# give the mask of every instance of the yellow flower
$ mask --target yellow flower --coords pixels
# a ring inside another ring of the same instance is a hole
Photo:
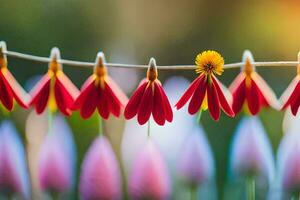
[[[205,73],[207,75],[215,74],[220,75],[222,74],[224,70],[223,68],[224,64],[224,59],[218,52],[210,50],[209,51],[205,51],[197,55],[195,63],[197,66],[195,71],[199,74]]]

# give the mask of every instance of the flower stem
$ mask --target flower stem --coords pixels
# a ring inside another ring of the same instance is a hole
[[[255,200],[255,178],[251,176],[252,177],[248,177],[247,180],[247,200]]]
[[[102,118],[99,114],[98,116],[99,122],[99,131],[98,129],[99,133],[99,136],[102,136],[103,134],[103,125]]]
[[[198,192],[197,186],[193,185],[191,185],[190,188],[190,200],[197,200],[197,196]]]
[[[148,120],[147,126],[148,124],[147,129],[147,134],[149,139],[150,137],[150,120]]]
[[[202,109],[200,109],[197,115],[197,121],[199,124],[201,119],[202,113]]]

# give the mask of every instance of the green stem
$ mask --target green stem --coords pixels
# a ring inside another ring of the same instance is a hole
[[[150,120],[148,120],[147,126],[148,124],[147,129],[147,134],[149,139],[150,137]]]
[[[255,200],[255,178],[253,177],[248,177],[247,180],[247,200]]]
[[[103,134],[103,126],[102,117],[99,115],[98,114],[99,118],[98,116],[99,120],[99,131],[98,129],[99,133],[99,136],[102,136]]]
[[[202,113],[202,109],[200,109],[197,115],[197,121],[199,124],[201,119]]]
[[[193,200],[197,200],[198,189],[197,186],[193,185],[191,185],[190,188],[190,199]]]

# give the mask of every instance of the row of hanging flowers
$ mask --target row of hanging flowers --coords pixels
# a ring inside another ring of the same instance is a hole
[[[103,119],[108,119],[110,114],[119,117],[124,110],[125,119],[130,119],[136,116],[139,124],[145,124],[149,119],[151,115],[157,124],[164,125],[165,121],[172,122],[173,116],[171,105],[159,79],[155,60],[151,57],[147,73],[146,78],[142,80],[137,88],[129,100],[120,88],[108,74],[103,53],[98,53],[96,59],[93,73],[85,82],[80,91],[76,87],[64,73],[62,66],[58,61],[61,57],[58,48],[53,48],[51,52],[49,67],[47,73],[43,76],[32,90],[27,94],[18,83],[8,69],[6,54],[0,52],[0,66],[1,70],[0,77],[0,99],[5,108],[10,111],[13,109],[13,102],[15,101],[24,108],[34,107],[38,114],[43,113],[47,107],[53,112],[59,111],[66,116],[71,115],[72,111],[79,111],[82,118],[87,119],[97,110]],[[211,116],[214,120],[218,120],[220,116],[220,109],[230,117],[234,117],[244,107],[250,115],[254,115],[258,114],[262,107],[271,107],[275,109],[285,109],[289,107],[295,116],[300,105],[300,97],[299,93],[300,85],[300,65],[298,65],[298,71],[296,76],[278,101],[273,91],[256,71],[253,58],[249,51],[245,51],[243,57],[244,64],[239,75],[235,79],[228,90],[216,77],[222,75],[224,68],[224,59],[220,54],[214,51],[205,51],[197,55],[195,62],[197,66],[195,70],[197,77],[186,90],[176,104],[175,107],[180,110],[189,100],[188,112],[192,115],[208,110]],[[3,41],[1,45],[2,52],[6,52],[6,47]]]

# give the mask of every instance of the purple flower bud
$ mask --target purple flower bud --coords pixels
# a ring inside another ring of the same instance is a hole
[[[294,132],[290,132],[285,134],[279,146],[278,151],[277,161],[279,180],[280,186],[283,190],[283,192],[287,193],[300,192],[300,139],[300,135],[298,130],[294,129]]]
[[[214,162],[211,149],[202,129],[198,126],[194,126],[193,131],[186,139],[186,141],[182,147],[182,149],[178,156],[179,158],[178,167],[177,169],[179,177],[183,178],[183,180],[189,184],[194,185],[198,185],[210,180],[214,175]]]
[[[81,196],[83,200],[103,199],[110,200],[114,200],[121,199],[121,177],[118,163],[116,157],[112,148],[109,142],[105,137],[102,136],[95,139],[95,140],[89,149],[85,157],[84,161],[82,165],[80,183],[80,190]]]
[[[56,193],[68,193],[72,188],[74,184],[75,180],[76,153],[75,146],[70,128],[65,121],[63,117],[58,116],[54,118],[52,126],[45,140],[40,153],[39,168],[39,177],[40,185],[43,191],[51,192]]]
[[[9,195],[18,195],[25,199],[30,199],[30,187],[29,182],[28,171],[26,161],[25,151],[16,129],[10,121],[5,121],[1,123],[0,130],[0,192]]]
[[[164,200],[170,198],[171,190],[169,175],[164,161],[160,153],[154,144],[149,140],[146,145],[142,151],[137,158],[135,162],[129,178],[129,190],[130,196],[134,199],[147,199]]]
[[[230,165],[231,163],[231,172],[235,177],[239,177],[250,176],[254,175],[259,177],[261,181],[265,181],[270,184],[274,177],[274,161],[271,146],[261,123],[257,117],[245,117],[240,123],[238,127],[232,143],[231,156]]]

